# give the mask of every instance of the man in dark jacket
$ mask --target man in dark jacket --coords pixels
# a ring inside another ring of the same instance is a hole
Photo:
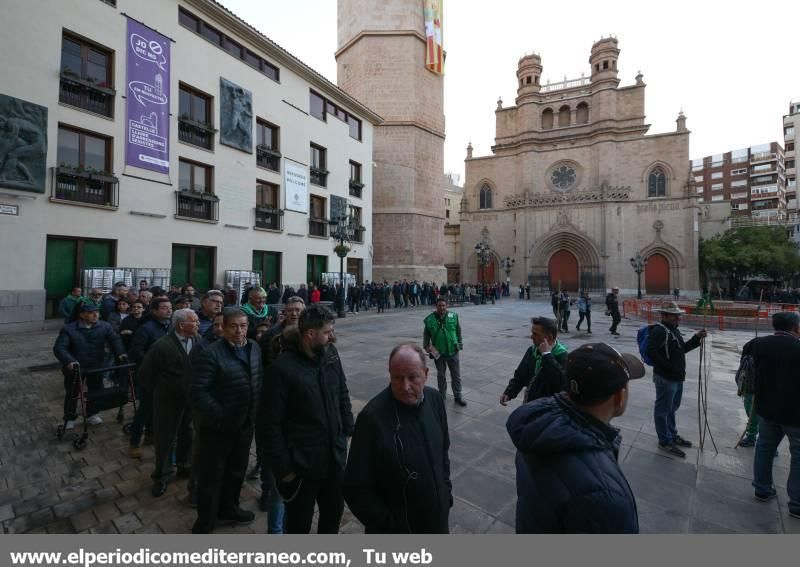
[[[268,423],[270,396],[270,367],[272,363],[283,350],[284,332],[288,327],[296,326],[300,316],[306,305],[298,295],[289,298],[284,308],[284,319],[266,332],[261,338],[259,344],[262,354],[263,380],[259,409],[255,424],[255,436],[257,455],[256,466],[249,476],[254,479],[260,474],[262,489],[262,493],[259,503],[261,510],[267,512],[268,524],[267,528],[268,533],[279,534],[283,533],[284,508],[282,499],[277,491],[275,479],[268,461]]]
[[[665,302],[659,310],[662,316],[662,323],[652,326],[648,340],[646,354],[653,362],[653,378],[656,389],[656,399],[654,409],[654,421],[660,449],[680,458],[685,458],[686,454],[680,447],[691,447],[692,443],[678,435],[675,415],[680,406],[686,373],[686,353],[700,346],[701,340],[707,336],[706,330],[702,330],[695,334],[689,341],[685,342],[678,328],[680,317],[684,312],[673,302]]]
[[[166,491],[168,482],[173,475],[171,457],[174,446],[178,478],[189,478],[191,469],[192,437],[191,415],[189,405],[189,390],[192,379],[192,352],[200,347],[201,338],[198,334],[199,318],[193,310],[188,308],[175,311],[173,322],[174,331],[161,338],[150,348],[137,372],[137,377],[141,385],[153,394],[153,417],[155,444],[155,468],[151,476],[154,483],[151,492],[154,497],[161,497]]]
[[[147,352],[156,341],[166,335],[170,327],[170,321],[172,313],[172,305],[169,299],[165,297],[152,299],[147,320],[140,324],[134,333],[129,354],[131,361],[140,366]],[[152,392],[138,383],[137,378],[139,405],[131,429],[130,440],[128,452],[129,457],[137,459],[142,457],[141,441],[146,428],[149,435],[152,431]]]
[[[609,330],[612,335],[620,335],[617,331],[617,327],[621,320],[621,316],[619,308],[619,301],[618,299],[619,287],[612,287],[611,292],[607,294],[605,302],[606,306],[606,314],[611,316],[612,320],[612,324]]]
[[[56,357],[62,365],[65,392],[64,411],[65,429],[73,429],[77,406],[78,390],[79,385],[75,383],[75,372],[76,366],[83,371],[102,368],[108,365],[106,350],[107,345],[120,362],[124,362],[128,360],[120,337],[107,322],[99,321],[99,308],[91,303],[82,303],[75,308],[79,310],[76,320],[63,326],[54,344],[53,351]],[[93,373],[86,382],[90,394],[102,389],[102,375]],[[102,418],[87,406],[88,422],[94,425],[102,423]]]
[[[449,459],[449,437],[446,413],[442,397],[436,390],[425,386],[428,374],[425,352],[416,344],[404,343],[394,348],[389,357],[390,385],[371,400],[358,415],[345,474],[344,492],[349,508],[364,526],[366,533],[449,533],[449,511],[453,501]]]
[[[268,417],[269,459],[280,491],[286,501],[285,533],[309,533],[316,503],[319,508],[318,533],[337,533],[343,512],[342,479],[346,459],[347,439],[353,432],[353,416],[345,376],[337,350],[332,344],[334,337],[334,314],[324,306],[316,304],[307,308],[299,318],[297,330],[286,337],[283,350],[271,367],[270,413]]]
[[[773,315],[772,320],[775,333],[770,336],[755,338],[744,346],[743,355],[752,355],[755,375],[754,409],[759,420],[754,462],[754,476],[752,484],[755,490],[755,496],[758,500],[767,501],[777,497],[772,475],[773,461],[778,446],[785,435],[789,439],[790,453],[790,470],[787,488],[789,499],[788,507],[790,516],[800,519],[800,381],[797,374],[800,367],[800,315],[796,312],[781,312]]]
[[[608,423],[625,412],[628,396],[628,380],[644,376],[644,367],[635,355],[619,353],[603,342],[583,346],[569,354],[567,365],[570,392],[533,401],[516,409],[508,419],[507,429],[516,448],[517,490],[516,533],[638,533],[638,518],[634,495],[617,461],[621,438],[618,431]]]
[[[565,370],[567,359],[567,349],[557,340],[558,328],[555,320],[543,317],[536,317],[532,319],[531,333],[532,347],[529,347],[500,399],[500,403],[505,406],[510,400],[515,398],[524,387],[525,391],[523,403],[547,396],[554,395],[565,390],[567,385]]]
[[[199,354],[194,362],[194,377],[191,387],[191,400],[199,448],[197,456],[198,516],[191,533],[211,533],[218,522],[241,524],[252,523],[254,514],[239,507],[239,496],[246,472],[261,387],[261,353],[257,344],[247,338],[248,326],[247,315],[235,308],[227,308],[223,316],[223,338],[215,342]]]

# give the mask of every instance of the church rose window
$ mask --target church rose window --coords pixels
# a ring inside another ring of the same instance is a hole
[[[562,191],[566,191],[573,187],[576,181],[576,171],[571,167],[565,165],[556,168],[551,174],[551,182],[556,189]]]

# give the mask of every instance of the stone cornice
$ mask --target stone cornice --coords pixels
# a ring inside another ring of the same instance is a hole
[[[333,55],[336,59],[361,39],[365,37],[376,36],[386,37],[389,36],[412,36],[418,38],[423,44],[427,43],[425,36],[421,33],[415,30],[363,30],[339,48]]]
[[[385,120],[378,126],[383,127],[416,127],[444,140],[445,140],[445,133],[441,132],[423,124],[420,122],[415,120],[411,121],[397,121]]]
[[[527,192],[504,197],[505,208],[517,208],[529,206],[562,206],[568,204],[613,202],[630,201],[631,186],[603,186],[596,189],[585,191],[573,191],[565,193],[533,193]]]

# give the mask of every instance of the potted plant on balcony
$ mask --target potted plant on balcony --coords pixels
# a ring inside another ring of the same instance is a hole
[[[64,162],[60,162],[56,169],[57,176],[63,176],[67,177],[88,179],[90,177],[90,173],[81,165],[70,165]]]
[[[118,178],[112,173],[107,172],[103,170],[95,168],[87,168],[87,172],[89,173],[89,179],[105,183],[118,183]]]

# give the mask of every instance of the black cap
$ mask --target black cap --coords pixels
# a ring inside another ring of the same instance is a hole
[[[604,400],[625,386],[629,380],[644,377],[645,369],[639,358],[632,354],[622,353],[605,343],[590,343],[582,346],[568,354],[566,373],[569,381],[569,393],[579,402],[587,402]]]
[[[83,303],[80,308],[80,312],[92,312],[99,311],[99,306],[93,303]]]

